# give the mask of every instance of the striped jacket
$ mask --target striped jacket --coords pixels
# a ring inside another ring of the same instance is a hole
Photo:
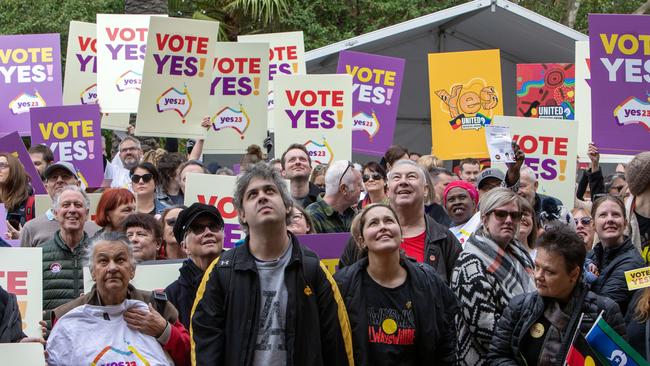
[[[192,365],[209,365],[248,366],[253,364],[255,346],[260,320],[260,284],[255,260],[249,249],[249,237],[243,245],[226,252],[209,266],[198,289],[192,312],[190,332],[192,344]],[[353,365],[351,330],[343,299],[333,278],[316,254],[301,245],[291,233],[292,253],[285,270],[285,283],[288,295],[285,321],[287,366],[298,365],[322,366],[329,365]]]

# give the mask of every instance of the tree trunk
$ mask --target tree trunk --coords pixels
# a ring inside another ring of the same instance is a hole
[[[125,0],[125,13],[130,14],[168,14],[168,0]]]
[[[566,0],[566,11],[561,22],[570,28],[574,28],[576,20],[577,15],[581,4],[581,0]]]
[[[650,12],[650,0],[647,1],[647,2],[642,5],[636,10],[635,10],[633,14],[644,14],[648,13],[649,10]]]

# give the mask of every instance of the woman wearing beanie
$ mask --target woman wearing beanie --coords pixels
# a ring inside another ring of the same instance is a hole
[[[628,165],[626,171],[626,179],[628,183],[628,188],[631,195],[626,201],[626,208],[629,224],[625,233],[631,240],[635,247],[641,251],[641,254],[646,263],[650,263],[650,150],[636,155]]]

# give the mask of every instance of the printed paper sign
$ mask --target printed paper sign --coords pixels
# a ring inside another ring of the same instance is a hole
[[[214,45],[219,26],[218,22],[173,18],[152,17],[151,21],[144,67],[143,85],[136,124],[136,135],[149,136],[193,138],[204,138],[206,131],[201,126],[201,119],[209,113],[208,101],[211,82],[211,64],[214,59]]]
[[[0,36],[0,79],[2,83],[0,87],[0,136],[16,131],[23,136],[30,135],[30,122],[29,111],[32,107],[55,106],[60,105],[62,101],[60,40],[58,34],[35,34],[31,35],[18,35]]]
[[[134,278],[129,283],[139,290],[151,291],[159,289],[164,289],[179,278],[179,269],[182,265],[182,262],[169,262],[161,259],[160,263],[144,264],[140,264],[136,266]],[[95,282],[92,277],[88,266],[83,266],[84,293],[90,292]]]
[[[336,160],[351,160],[352,92],[352,76],[345,74],[334,75],[297,75],[278,78],[275,82],[276,92],[276,106],[275,113],[276,127],[274,151],[276,156],[280,156],[292,143],[302,143],[308,149],[313,165],[320,164],[328,164]]]
[[[75,167],[82,183],[87,187],[100,187],[103,180],[103,166],[99,106],[95,104],[38,108],[31,109],[32,137],[32,143],[48,145],[54,154],[54,162],[65,161],[72,163]]]
[[[540,118],[567,119],[575,119],[574,107],[575,99],[575,69],[574,64],[545,64],[517,64],[517,116]]]
[[[489,125],[484,127],[486,139],[491,161],[493,163],[514,163],[514,152],[512,148],[512,140],[509,127]]]
[[[45,187],[37,170],[32,162],[29,154],[21,138],[18,134],[18,132],[14,132],[0,138],[0,152],[5,152],[11,154],[19,159],[23,166],[26,173],[30,176],[32,188],[36,194],[45,194],[46,192]]]
[[[67,51],[67,55],[63,91],[63,105],[94,104],[98,104],[97,73],[97,51],[96,28],[96,24],[75,21],[71,21],[70,24]],[[129,114],[113,113],[102,113],[102,128],[121,130],[126,130],[129,122]]]
[[[339,54],[337,73],[345,73],[353,76],[353,98],[352,115],[353,119],[352,132],[352,151],[372,155],[382,156],[392,143],[400,97],[401,88],[404,75],[405,60],[403,59],[342,50]]]
[[[569,209],[573,207],[575,196],[576,158],[577,125],[574,121],[566,120],[537,119],[521,117],[514,117],[496,116],[495,125],[508,127],[514,140],[525,154],[525,164],[535,171],[539,185],[537,192],[543,194],[552,196],[562,201],[565,207]],[[505,171],[505,166],[499,166]]]
[[[254,144],[261,145],[267,134],[267,124],[268,112],[266,106],[268,83],[268,43],[249,43],[217,42],[215,52],[209,103],[210,114],[212,125],[208,131],[203,149],[204,153],[244,153],[249,145]]]
[[[269,44],[269,77],[267,107],[269,112],[268,121],[268,129],[275,132],[274,114],[273,110],[274,106],[274,82],[275,77],[283,75],[302,75],[306,74],[306,63],[304,47],[304,38],[302,30],[296,32],[275,33],[267,34],[243,35],[238,36],[238,42],[246,43],[249,42],[260,42]]]
[[[24,333],[31,337],[42,337],[41,327],[38,322],[42,319],[42,248],[0,248],[0,286],[10,293],[16,295],[22,319],[22,328]]]
[[[224,248],[232,248],[236,242],[245,237],[244,233],[241,229],[238,219],[238,215],[233,202],[233,197],[236,181],[236,177],[232,176],[214,175],[195,173],[191,173],[187,175],[184,204],[189,207],[193,203],[198,202],[210,205],[214,205],[220,212],[225,222],[224,231]]]
[[[149,22],[152,15],[120,14],[97,14],[97,87],[99,100],[103,113],[134,113],[138,111],[138,103],[141,90],[143,68],[146,51]]]
[[[640,269],[630,270],[625,272],[625,276],[627,285],[629,291],[631,291],[643,288],[650,287],[650,267],[638,268]]]
[[[589,19],[590,51],[591,66],[592,124],[593,140],[601,153],[614,154],[634,155],[650,149],[650,91],[648,87],[650,80],[650,50],[647,39],[650,35],[650,17],[633,15],[590,14]]]
[[[459,159],[471,157],[476,158],[488,156],[483,127],[492,123],[495,116],[503,114],[503,106],[500,59],[499,50],[484,50],[429,54],[428,59],[431,114],[432,146],[432,154],[443,160]]]
[[[313,251],[318,255],[322,262],[327,268],[331,274],[334,274],[338,268],[339,259],[350,238],[350,233],[331,233],[329,234],[318,234],[298,235],[297,237],[299,242]]]

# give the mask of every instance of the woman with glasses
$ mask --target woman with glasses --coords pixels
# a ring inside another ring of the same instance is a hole
[[[609,195],[597,199],[592,205],[592,215],[599,241],[587,256],[587,260],[591,262],[587,269],[597,277],[591,286],[591,290],[599,295],[608,297],[617,302],[622,312],[625,313],[633,293],[628,291],[624,272],[646,266],[640,255],[638,250],[624,233],[627,223],[625,207],[620,198]]]
[[[486,365],[486,356],[496,323],[511,299],[517,295],[534,290],[533,271],[533,262],[526,249],[516,240],[522,215],[520,201],[516,193],[506,188],[496,188],[480,196],[479,204],[481,217],[481,227],[466,241],[463,251],[457,260],[452,277],[451,286],[461,305],[461,312],[456,317],[456,324],[458,328],[458,354],[460,365]]]
[[[372,204],[365,207],[358,217],[358,231],[354,234],[364,258],[337,272],[335,277],[346,307],[351,326],[355,365],[367,366],[398,365],[406,366],[431,364],[442,365],[456,365],[456,330],[453,317],[458,311],[458,304],[452,292],[430,266],[416,263],[408,259],[401,253],[402,231],[396,212],[386,204]]]
[[[585,244],[587,251],[591,250],[593,246],[594,242],[595,234],[595,229],[594,225],[593,220],[589,211],[585,208],[574,208],[571,212],[573,216],[577,234],[582,238]]]
[[[28,199],[34,194],[30,184],[31,178],[25,171],[23,166],[19,159],[7,153],[2,153],[0,156],[0,203],[4,204],[7,213],[6,218],[8,225],[8,230],[7,237],[11,239],[18,239],[21,228],[27,220],[27,212],[33,212],[34,206],[34,201]]]
[[[167,208],[162,212],[160,221],[163,229],[163,239],[162,252],[159,256],[168,259],[182,259],[187,258],[187,255],[182,247],[176,240],[173,234],[173,228],[179,214],[186,207],[181,205],[179,206],[172,206]]]
[[[381,203],[388,204],[388,198],[386,192],[387,187],[386,180],[386,173],[379,163],[372,161],[364,164],[362,171],[363,172],[362,179],[366,194],[364,198],[360,203],[360,209],[371,203]]]
[[[290,218],[291,221],[287,227],[287,229],[295,235],[310,234],[315,233],[312,222],[310,217],[302,207],[298,204],[294,202]]]
[[[97,237],[105,232],[124,232],[124,222],[128,216],[135,212],[135,197],[130,191],[124,188],[110,188],[103,192],[97,205],[95,220],[96,224],[102,228],[93,237]]]
[[[179,270],[180,274],[179,278],[165,289],[170,302],[178,309],[180,322],[188,329],[190,328],[191,312],[200,283],[207,268],[223,251],[224,235],[224,220],[215,206],[199,203],[195,203],[179,213],[173,227],[173,234],[177,242],[181,244],[188,256]]]
[[[158,217],[166,207],[162,202],[158,200],[156,196],[158,187],[160,182],[160,177],[156,168],[150,163],[145,162],[139,164],[130,170],[131,184],[132,190],[136,197],[136,211],[139,213],[143,213]]]

